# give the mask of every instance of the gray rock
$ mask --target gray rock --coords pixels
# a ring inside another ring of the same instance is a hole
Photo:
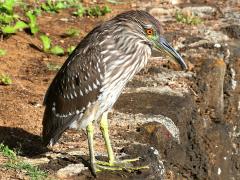
[[[190,4],[192,5],[188,5],[184,7],[182,7],[183,14],[184,13],[191,14],[198,16],[202,18],[213,18],[219,14],[219,11],[218,11],[216,6],[205,5],[201,5],[193,4],[195,5]]]
[[[87,167],[86,167],[82,164],[70,164],[65,167],[58,170],[56,174],[58,175],[56,176],[63,179],[64,178],[68,178],[68,177],[76,175],[89,168]]]

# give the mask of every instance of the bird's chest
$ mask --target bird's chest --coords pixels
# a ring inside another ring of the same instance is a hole
[[[124,59],[121,59],[121,58],[110,66],[106,67],[106,71],[104,76],[103,77],[103,86],[101,89],[101,93],[99,97],[100,107],[103,112],[111,108],[117,100],[129,80],[131,80],[135,74],[141,70],[146,64],[151,52],[147,48],[146,52],[138,53],[130,55]],[[136,55],[138,55],[138,59],[137,57]]]

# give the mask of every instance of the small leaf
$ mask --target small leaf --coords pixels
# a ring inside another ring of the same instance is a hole
[[[17,21],[14,27],[16,30],[23,29],[27,28],[28,26],[25,22],[21,21]]]
[[[1,74],[0,77],[0,84],[7,85],[13,84],[12,83],[12,78],[11,80],[10,76],[3,74]]]
[[[6,50],[2,49],[0,49],[0,56],[2,56],[6,55]]]
[[[6,11],[6,13],[11,14],[13,13],[13,9],[15,2],[15,0],[5,0],[2,5],[3,9],[7,10]]]
[[[50,49],[51,45],[51,39],[46,35],[41,35],[40,38],[42,42],[43,46],[43,51],[46,52]]]
[[[26,14],[30,21],[29,24],[30,30],[32,34],[36,34],[39,30],[38,26],[36,20],[37,22],[36,17],[33,13],[32,11],[28,11]]]
[[[67,48],[68,55],[69,54],[70,54],[75,50],[76,46],[71,46]]]
[[[77,29],[76,29],[70,28],[72,29],[68,29],[66,32],[66,35],[68,36],[72,36],[70,37],[75,36],[79,36],[80,31]]]
[[[3,34],[12,34],[16,33],[16,30],[14,26],[4,26],[6,27],[2,27],[1,32],[2,30]]]
[[[63,55],[64,53],[64,49],[62,47],[58,46],[54,46],[54,47],[50,49],[50,51],[52,54],[59,55]]]

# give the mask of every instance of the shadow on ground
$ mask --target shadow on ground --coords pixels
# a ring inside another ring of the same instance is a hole
[[[47,151],[47,148],[43,146],[42,145],[41,141],[41,137],[28,132],[20,128],[0,126],[0,143],[2,143],[12,149],[16,149],[19,153],[19,155],[30,157],[42,154],[42,153]]]

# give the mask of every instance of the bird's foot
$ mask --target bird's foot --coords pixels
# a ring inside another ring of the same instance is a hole
[[[127,159],[119,161],[108,162],[102,161],[96,161],[96,165],[97,171],[95,172],[99,172],[103,170],[112,170],[110,171],[124,170],[130,172],[143,169],[147,169],[150,167],[146,166],[139,166],[137,167],[133,166],[132,162],[138,161],[141,158],[136,158],[134,159]]]

